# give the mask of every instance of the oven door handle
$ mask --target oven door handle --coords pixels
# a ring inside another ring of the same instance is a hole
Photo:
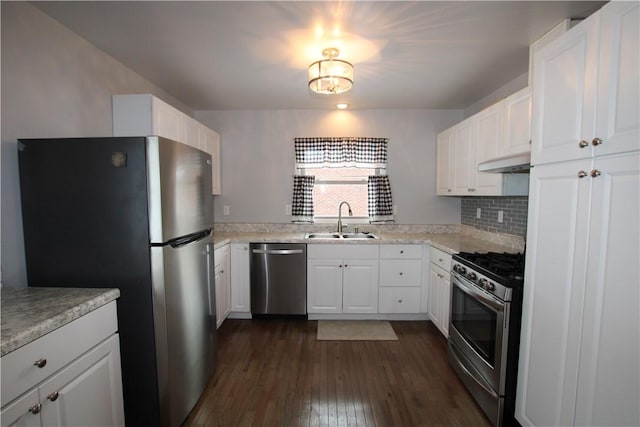
[[[454,274],[452,274],[453,280],[453,284],[466,294],[471,296],[478,300],[484,304],[492,308],[501,312],[504,312],[505,304],[497,300],[486,295],[482,292],[472,288],[468,286]]]

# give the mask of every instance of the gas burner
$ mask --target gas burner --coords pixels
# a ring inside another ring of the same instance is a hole
[[[454,259],[470,268],[475,270],[506,286],[512,287],[521,285],[523,281],[524,269],[524,255],[520,253],[500,253],[496,252],[480,253],[474,253],[463,252],[454,255]]]

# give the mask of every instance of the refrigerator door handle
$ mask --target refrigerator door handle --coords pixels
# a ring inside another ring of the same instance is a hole
[[[209,315],[212,317],[214,330],[217,322],[216,316],[215,303],[215,285],[214,262],[214,244],[207,244],[205,252],[206,259],[207,279],[207,287],[208,297]]]
[[[178,248],[205,238],[211,234],[211,229],[207,229],[205,230],[193,233],[183,236],[175,238],[170,240],[165,243],[151,243],[151,246],[164,246],[168,245],[174,248]]]

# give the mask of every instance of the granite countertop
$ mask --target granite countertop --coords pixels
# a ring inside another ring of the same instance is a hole
[[[0,356],[3,356],[68,323],[114,300],[120,296],[119,289],[95,288],[49,288],[32,287],[15,289],[3,287],[0,291],[1,317],[1,343]]]
[[[380,239],[346,241],[342,240],[328,240],[320,239],[316,240],[304,239],[304,232],[216,232],[213,238],[214,248],[219,248],[229,243],[250,243],[254,242],[261,243],[267,242],[272,243],[296,243],[319,244],[427,244],[451,254],[462,252],[506,252],[510,253],[519,252],[514,247],[461,233],[407,233],[403,232],[389,233],[375,233]]]

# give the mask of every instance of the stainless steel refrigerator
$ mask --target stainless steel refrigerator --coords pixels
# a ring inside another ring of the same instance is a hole
[[[211,192],[211,159],[208,154],[180,143],[157,137],[116,137],[112,138],[19,139],[18,151],[28,286],[82,287],[117,287],[122,295],[117,301],[126,425],[149,425],[178,426],[184,421],[205,388],[215,368],[216,356],[216,332],[212,234],[213,204]]]

